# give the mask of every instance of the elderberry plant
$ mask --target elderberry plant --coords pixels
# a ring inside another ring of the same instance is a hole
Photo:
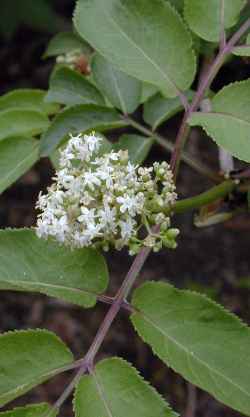
[[[68,371],[74,372],[71,381],[54,404],[34,404],[0,413],[1,417],[46,417],[60,415],[60,408],[72,392],[75,417],[173,417],[177,415],[163,399],[124,358],[108,357],[99,362],[97,355],[114,320],[121,310],[125,309],[136,332],[162,361],[194,385],[208,392],[218,400],[245,415],[250,416],[250,330],[238,317],[201,294],[176,288],[166,282],[147,282],[133,290],[136,281],[151,251],[175,249],[179,230],[171,225],[173,216],[178,226],[178,214],[196,210],[195,225],[206,227],[249,212],[250,190],[249,174],[250,150],[250,79],[230,83],[215,94],[212,84],[221,68],[232,60],[250,56],[250,15],[249,2],[242,0],[77,0],[74,16],[74,31],[56,35],[49,44],[43,57],[56,57],[48,91],[25,89],[15,90],[0,97],[0,193],[5,190],[42,157],[49,157],[56,170],[53,183],[45,193],[40,193],[37,204],[38,214],[37,225],[33,229],[0,230],[0,289],[7,290],[37,292],[86,308],[94,308],[97,301],[109,304],[109,308],[89,349],[79,358],[74,358],[69,348],[54,333],[39,329],[8,332],[0,335],[0,406],[4,406],[55,375]],[[221,171],[215,171],[183,150],[192,128],[201,126],[217,145]],[[135,256],[120,288],[114,296],[107,295],[108,269],[102,251],[126,249],[129,261]],[[212,183],[211,188],[193,197],[177,198],[176,182],[181,160]],[[167,140],[157,129],[178,113],[184,113],[175,141]],[[154,144],[161,145],[165,161],[142,166]],[[235,172],[233,156],[243,161],[241,170]]]

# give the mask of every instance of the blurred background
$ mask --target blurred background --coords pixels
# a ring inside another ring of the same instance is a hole
[[[175,223],[181,230],[177,251],[163,251],[156,255],[151,255],[136,285],[146,279],[167,280],[180,287],[188,287],[207,294],[221,303],[250,324],[250,266],[249,262],[250,222],[249,216],[239,217],[225,224],[198,229],[193,224],[193,213],[175,217]],[[43,60],[42,55],[50,38],[56,33],[72,29],[71,18],[75,2],[71,0],[0,0],[0,94],[16,88],[38,88],[47,89],[49,76],[54,64],[54,60]],[[99,358],[109,355],[119,355],[133,363],[183,417],[235,417],[240,415],[220,404],[205,393],[193,387],[164,366],[139,339],[130,325],[126,312],[121,312],[104,343]],[[95,309],[87,311],[43,296],[2,291],[0,305],[0,331],[44,327],[57,333],[71,348],[77,358],[83,356],[92,340],[107,308],[98,304]],[[0,196],[0,228],[11,227],[17,228],[34,226],[36,220],[35,203],[40,189],[45,190],[50,183],[53,170],[49,160],[42,160],[14,185]],[[47,401],[53,403],[59,397],[72,375],[70,373],[61,375],[14,402],[14,406],[31,402]],[[242,80],[250,77],[250,62],[237,57],[222,70],[213,85],[214,92],[230,81]],[[218,168],[218,158],[216,146],[194,130],[188,146],[191,153],[200,157],[210,166]],[[183,164],[178,185],[178,193],[182,196],[191,196],[208,188],[212,185]],[[126,252],[110,254],[107,256],[111,277],[109,293],[114,294],[128,269],[131,261]],[[162,133],[173,138],[181,117],[179,115],[162,128]],[[170,157],[155,145],[148,161]],[[72,416],[71,402],[67,401],[60,413],[60,417]]]

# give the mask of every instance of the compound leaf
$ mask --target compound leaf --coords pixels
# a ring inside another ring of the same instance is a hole
[[[60,369],[72,363],[73,359],[72,354],[60,339],[54,334],[45,330],[26,330],[28,331],[8,332],[0,335],[0,407],[25,393],[34,387],[40,384],[60,372]]]
[[[211,300],[200,294],[185,290],[179,290],[168,284],[159,282],[152,282],[144,285],[135,291],[133,298],[133,305],[137,310],[132,316],[132,321],[136,329],[145,342],[149,344],[157,355],[168,365],[192,383],[205,390],[227,405],[249,416],[250,412],[250,353],[249,349],[250,339],[250,329],[235,316],[228,312]]]
[[[189,88],[194,78],[195,72],[195,58],[192,49],[192,42],[191,37],[181,18],[173,7],[167,2],[163,0],[154,0],[154,2],[146,0],[102,0],[78,0],[75,12],[74,20],[75,26],[80,35],[90,43],[94,48],[119,69],[140,80],[156,85],[166,96],[173,97]]]
[[[37,237],[34,231],[27,229],[9,230],[8,229],[0,231],[0,289],[5,290],[15,290],[22,291],[37,292],[61,299],[85,307],[91,307],[95,305],[97,294],[102,293],[106,289],[108,278],[107,268],[104,258],[95,250],[86,248],[74,250],[70,250],[51,241],[46,241]]]
[[[177,417],[177,415],[170,409],[168,405],[154,389],[150,387],[130,364],[119,358],[111,358],[99,362],[91,375],[82,377],[77,387],[74,402],[75,413],[76,417],[127,417],[128,415],[132,417]]]

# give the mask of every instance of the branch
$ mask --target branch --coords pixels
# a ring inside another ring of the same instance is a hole
[[[224,46],[224,47],[218,54],[214,61],[208,69],[206,74],[202,80],[199,87],[189,108],[185,113],[179,131],[177,135],[175,147],[171,160],[171,167],[173,171],[175,180],[178,173],[181,156],[182,151],[190,131],[187,121],[191,114],[198,109],[200,103],[205,94],[206,90],[210,87],[212,82],[223,64],[227,55],[231,53],[234,47],[243,35],[250,27],[250,18],[246,20],[246,21]]]

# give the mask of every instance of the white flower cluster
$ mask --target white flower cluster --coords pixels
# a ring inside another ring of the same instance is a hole
[[[71,137],[65,149],[61,152],[59,169],[56,175],[54,184],[49,188],[46,195],[40,194],[36,207],[41,211],[38,217],[36,232],[38,236],[46,239],[52,237],[59,242],[73,248],[79,248],[88,246],[101,248],[107,251],[111,245],[117,249],[128,246],[131,254],[136,254],[143,245],[149,246],[158,251],[163,246],[176,247],[175,239],[178,233],[178,229],[170,229],[170,219],[168,210],[177,198],[171,172],[167,163],[155,163],[151,168],[144,168],[133,165],[128,161],[128,151],[109,152],[100,156],[100,147],[102,139],[93,134],[88,135],[79,135]],[[152,227],[160,222],[161,226],[159,234],[155,235],[151,231]],[[143,227],[150,234],[145,238],[140,237]]]

